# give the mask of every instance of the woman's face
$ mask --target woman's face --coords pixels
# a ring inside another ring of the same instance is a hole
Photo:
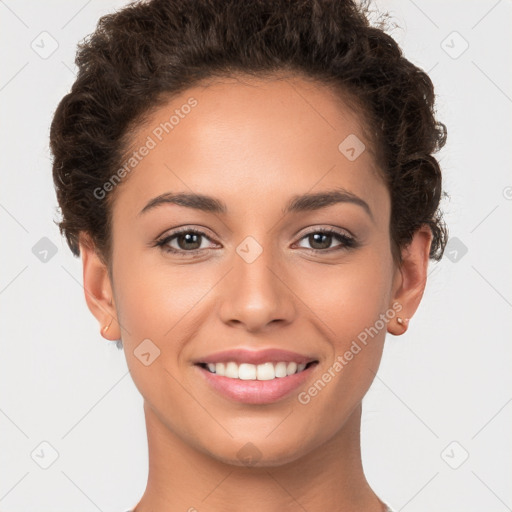
[[[335,437],[361,401],[378,370],[387,326],[397,314],[394,294],[401,279],[392,259],[389,231],[390,200],[357,117],[326,89],[297,78],[281,81],[223,80],[209,86],[191,88],[154,113],[145,127],[133,135],[136,154],[122,183],[117,186],[113,214],[112,290],[126,356],[132,377],[152,415],[174,436],[219,460],[240,465],[249,457],[269,466],[293,460]],[[231,377],[214,374],[197,363],[246,362],[241,368],[229,364]],[[294,371],[293,362],[314,362],[298,374],[271,378],[275,372]],[[266,353],[258,360],[249,357],[267,349],[287,351],[292,354]],[[186,194],[188,198],[171,202],[170,195]],[[246,353],[216,355],[235,348]],[[195,195],[209,196],[208,202]]]

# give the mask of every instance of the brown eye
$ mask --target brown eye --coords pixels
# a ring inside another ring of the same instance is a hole
[[[333,239],[333,235],[319,232],[320,233],[315,233],[308,235],[308,240],[311,245],[313,249],[326,249],[330,247]]]
[[[348,248],[355,247],[356,243],[353,238],[343,233],[338,232],[334,230],[318,230],[305,235],[301,240],[305,240],[306,239],[312,251],[324,252],[328,252],[340,250]],[[332,246],[333,241],[337,241],[339,242],[336,246]]]
[[[193,249],[192,250],[200,248],[201,244],[201,235],[194,233],[189,232],[181,234],[174,237],[175,238],[180,249],[187,250]]]
[[[188,228],[172,233],[158,241],[155,245],[168,252],[185,255],[195,254],[211,248],[211,246],[204,246],[202,241],[211,239],[206,234],[198,230]]]

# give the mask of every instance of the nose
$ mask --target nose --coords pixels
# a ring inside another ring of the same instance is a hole
[[[279,325],[283,326],[291,323],[296,316],[296,309],[293,298],[293,293],[287,285],[283,262],[279,262],[274,258],[271,250],[265,250],[253,261],[247,260],[235,253],[232,269],[223,281],[219,295],[221,302],[219,310],[221,319],[224,323],[241,327],[250,332],[258,332]]]

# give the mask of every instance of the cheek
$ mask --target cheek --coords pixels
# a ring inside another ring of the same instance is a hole
[[[144,338],[152,339],[164,355],[177,359],[181,355],[182,341],[188,339],[200,328],[202,318],[197,315],[204,315],[204,304],[211,300],[210,293],[223,274],[218,275],[206,266],[185,264],[179,265],[171,264],[163,259],[157,263],[152,259],[140,257],[120,259],[117,264],[115,277],[118,315],[121,324],[127,328],[123,334],[123,342],[133,350]]]
[[[392,263],[391,256],[388,261],[372,251],[368,251],[359,255],[345,265],[326,267],[303,280],[300,295],[313,313],[310,318],[317,318],[316,324],[323,334],[328,343],[329,360],[327,366],[339,363],[331,372],[337,376],[331,380],[335,383],[332,389],[336,388],[347,397],[355,398],[362,397],[371,383],[380,362],[388,321],[385,315],[390,306],[392,275],[391,271]],[[353,392],[346,393],[351,387]]]
[[[182,353],[183,340],[192,334],[190,328],[196,328],[198,322],[192,321],[195,313],[194,307],[206,293],[204,289],[209,283],[203,279],[190,279],[191,267],[186,265],[171,270],[169,266],[154,263],[138,255],[138,257],[119,258],[114,266],[115,272],[114,278],[118,319],[123,327],[122,334],[125,355],[133,380],[141,395],[159,410],[164,406],[157,402],[163,397],[173,396],[179,404],[183,393],[178,381],[172,378],[175,373],[176,365]]]
[[[304,300],[311,309],[326,325],[326,333],[330,333],[328,337],[344,342],[349,338],[355,339],[361,331],[374,325],[380,314],[385,312],[389,305],[392,281],[391,262],[375,257],[368,250],[368,254],[355,257],[348,263],[335,266],[321,267],[306,274],[297,284],[301,290],[298,295],[304,297]]]

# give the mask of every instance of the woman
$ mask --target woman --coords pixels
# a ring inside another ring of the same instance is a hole
[[[103,337],[122,345],[133,380],[143,397],[149,448],[148,487],[133,511],[313,511],[327,510],[381,512],[392,510],[371,489],[362,470],[360,446],[361,402],[378,370],[386,333],[402,335],[420,303],[426,282],[428,260],[442,258],[447,233],[440,214],[441,172],[434,154],[446,143],[446,128],[435,119],[433,84],[427,75],[404,58],[394,39],[368,22],[368,8],[347,0],[261,0],[254,2],[227,0],[152,0],[133,4],[100,19],[96,32],[79,46],[76,62],[80,71],[72,89],[59,103],[51,128],[54,180],[63,218],[59,225],[74,255],[82,255],[87,305],[100,324]]]

